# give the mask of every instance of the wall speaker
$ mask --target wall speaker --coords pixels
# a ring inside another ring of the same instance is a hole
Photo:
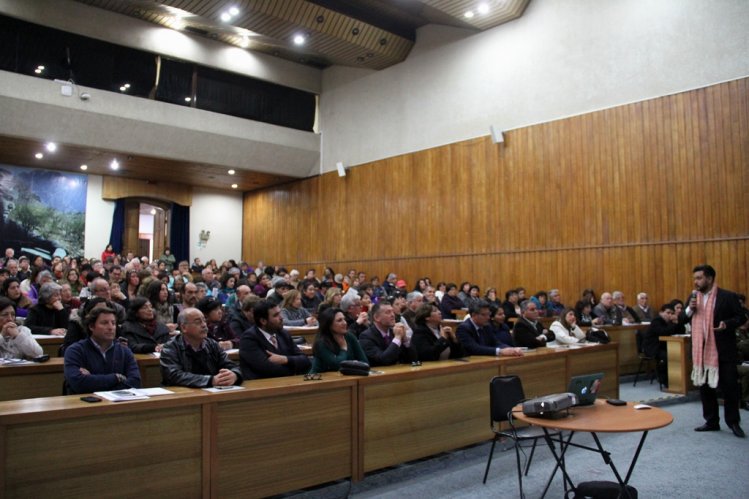
[[[337,162],[336,165],[339,177],[345,177],[346,175],[346,170],[342,162]]]
[[[498,143],[503,143],[504,139],[503,132],[493,125],[490,126],[490,131],[493,143],[497,144]]]

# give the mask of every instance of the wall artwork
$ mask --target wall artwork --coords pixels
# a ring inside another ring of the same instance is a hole
[[[13,248],[17,257],[25,254],[31,258],[38,255],[43,257],[48,264],[55,255],[63,256],[67,255],[78,256],[83,254],[84,243],[87,179],[87,175],[14,166],[0,164],[0,249]]]

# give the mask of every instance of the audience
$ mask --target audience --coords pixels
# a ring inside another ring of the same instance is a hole
[[[574,310],[570,309],[564,309],[560,317],[552,323],[549,329],[555,336],[555,342],[562,344],[572,344],[584,342],[586,337],[584,333],[577,324],[577,318]]]
[[[652,309],[649,305],[649,298],[646,292],[641,292],[637,294],[637,305],[633,308],[633,312],[637,322],[651,322],[654,318],[654,313]]]
[[[170,338],[170,333],[168,328],[163,324],[156,320],[153,308],[149,300],[143,297],[138,297],[130,301],[130,305],[127,312],[127,317],[122,326],[122,336],[127,339],[128,345],[133,353],[147,353],[160,352],[163,346]]]
[[[371,366],[392,365],[398,363],[410,363],[417,360],[416,350],[411,346],[410,338],[407,337],[406,329],[404,324],[395,322],[395,313],[392,305],[384,301],[376,303],[372,309],[371,317],[373,322],[371,326],[360,334],[359,340]]]
[[[513,329],[513,333],[515,344],[519,347],[525,347],[531,349],[543,347],[555,340],[554,333],[545,329],[542,324],[538,322],[539,314],[536,303],[530,300],[526,300],[520,303],[521,313],[521,317],[517,320]]]
[[[198,302],[197,307],[204,316],[207,322],[208,337],[218,342],[222,349],[227,350],[238,348],[240,343],[240,336],[235,336],[229,325],[229,321],[224,315],[223,308],[219,300],[211,297],[207,297],[202,299]]]
[[[519,356],[523,355],[521,350],[506,344],[500,343],[489,327],[489,322],[491,314],[489,303],[480,300],[469,309],[469,317],[460,324],[457,329],[457,338],[468,355],[497,356]]]
[[[27,317],[28,311],[34,304],[26,295],[21,292],[19,279],[12,277],[8,277],[2,284],[2,296],[7,297],[14,305],[16,312],[16,316],[23,318]]]
[[[68,326],[70,311],[65,309],[62,303],[60,291],[61,286],[53,282],[46,282],[41,287],[39,291],[39,298],[37,304],[30,308],[26,319],[24,325],[30,329],[33,334],[38,334],[64,336]]]
[[[455,283],[447,283],[445,293],[440,302],[440,307],[443,317],[450,319],[455,319],[456,317],[453,311],[463,309],[465,306],[463,302],[458,296],[459,291]]]
[[[165,344],[162,349],[160,359],[162,377],[164,386],[174,385],[200,388],[239,385],[243,382],[240,368],[230,360],[224,349],[214,340],[207,337],[208,330],[205,318],[200,310],[193,308],[186,308],[179,313],[177,322],[181,333]]]
[[[614,303],[612,294],[607,292],[603,292],[600,298],[600,303],[593,308],[593,315],[597,318],[601,319],[604,325],[622,325],[622,316],[621,311]]]
[[[466,353],[452,328],[448,326],[441,326],[442,316],[439,307],[431,303],[422,303],[416,311],[414,318],[414,330],[412,340],[419,361],[434,361],[465,357]]]
[[[283,320],[284,326],[312,326],[317,324],[317,320],[310,313],[307,309],[302,306],[302,298],[300,292],[296,290],[290,290],[283,298],[281,306],[281,313]]]

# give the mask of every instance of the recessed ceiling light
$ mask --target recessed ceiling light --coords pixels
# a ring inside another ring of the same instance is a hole
[[[42,72],[42,70],[38,68],[33,71],[37,74],[41,74]]]
[[[127,88],[124,86],[122,86],[119,88],[121,92],[123,92],[127,91]]]
[[[231,16],[236,16],[238,15],[240,11],[239,10],[236,6],[232,6],[228,11]]]
[[[131,85],[129,83],[125,83],[123,86],[128,89],[129,89]]]
[[[191,97],[185,97],[185,102],[191,102],[192,98],[191,100]]]
[[[232,184],[231,187],[234,189],[238,188],[238,184],[234,183],[236,184]]]
[[[231,20],[232,16],[227,12],[223,12],[220,17],[223,22],[228,22]]]
[[[153,215],[157,214],[156,213],[156,209],[154,208],[153,208],[150,210],[150,214]]]
[[[39,65],[37,69],[42,70],[42,71],[45,70],[45,66],[43,65]]]
[[[43,159],[44,156],[43,153],[39,152],[40,153],[36,153],[35,156],[36,159]]]
[[[474,17],[474,15],[473,11],[466,11],[463,16],[469,19]]]
[[[231,169],[229,171],[228,169],[228,174],[230,175],[234,175],[236,173],[235,170]]]
[[[84,171],[86,171],[88,168],[89,167],[85,164],[84,164],[80,166],[80,169]]]
[[[56,151],[57,150],[57,146],[56,144],[52,142],[48,142],[45,146],[45,147],[47,151],[52,153]]]
[[[300,34],[298,34],[294,36],[293,40],[294,44],[298,45],[302,45],[306,42],[306,38],[302,35]]]
[[[487,14],[489,11],[489,5],[486,3],[482,3],[478,5],[477,9],[480,14]]]
[[[110,164],[110,168],[113,170],[119,170],[120,166],[119,162],[115,159],[113,159]]]

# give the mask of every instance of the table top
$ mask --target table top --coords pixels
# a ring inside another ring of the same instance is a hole
[[[635,403],[627,402],[627,406],[614,406],[607,403],[603,400],[597,400],[593,406],[574,407],[569,411],[570,415],[564,418],[552,419],[530,417],[523,414],[521,405],[516,406],[514,415],[516,419],[536,426],[571,431],[599,432],[608,433],[646,431],[665,427],[673,422],[673,416],[668,412],[656,407],[643,410],[634,409]]]

